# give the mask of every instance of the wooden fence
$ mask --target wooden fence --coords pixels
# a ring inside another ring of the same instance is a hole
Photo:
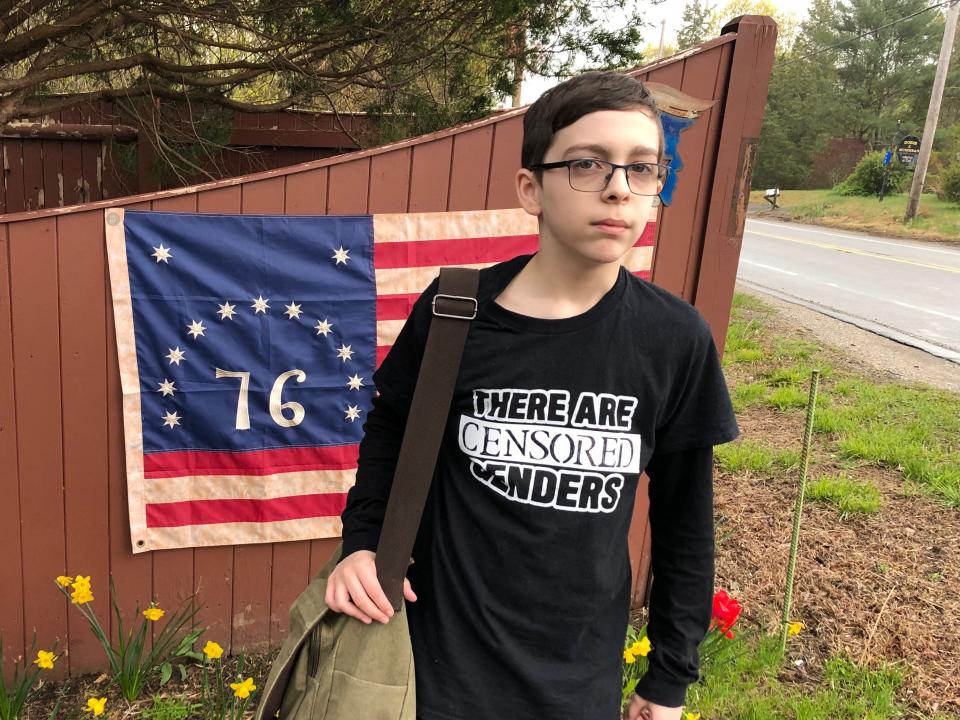
[[[177,152],[208,148],[191,161],[202,166],[202,171],[182,170],[183,177],[158,170],[164,166],[157,162],[159,152],[151,125],[156,121],[151,112],[134,117],[118,110],[110,99],[58,111],[35,123],[0,126],[0,159],[3,181],[0,185],[0,214],[62,207],[248,174],[329,157],[372,145],[380,130],[378,117],[361,114],[288,111],[266,112],[223,112],[221,121],[230,126],[222,139],[223,148],[198,141],[191,146],[168,141]],[[198,133],[183,121],[167,118],[167,135],[176,127],[185,140]],[[163,106],[164,116],[175,114],[178,106]]]
[[[517,207],[512,179],[519,166],[523,108],[407,141],[304,164],[192,187],[72,207],[0,216],[0,546],[0,627],[9,659],[28,646],[35,629],[39,647],[50,648],[56,640],[70,652],[57,666],[57,676],[104,669],[104,655],[78,612],[53,588],[54,577],[72,572],[93,576],[96,613],[108,623],[107,580],[112,573],[126,619],[157,596],[168,609],[176,596],[199,586],[207,634],[229,650],[259,651],[277,645],[284,635],[289,605],[331,554],[337,539],[169,550],[133,555],[129,543],[120,385],[104,247],[103,208],[112,207],[188,212],[325,214],[436,211]],[[671,205],[660,209],[651,280],[694,304],[711,324],[719,349],[723,347],[735,280],[750,179],[772,63],[777,26],[767,17],[745,16],[725,27],[722,35],[694,49],[636,71],[638,77],[667,84],[696,97],[719,101],[680,136],[684,165]],[[637,604],[646,598],[650,561],[646,492],[640,489],[629,540]]]

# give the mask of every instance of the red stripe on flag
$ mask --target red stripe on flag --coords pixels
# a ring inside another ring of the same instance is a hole
[[[645,225],[644,229],[634,247],[639,247],[652,246],[655,244],[656,224],[654,221],[650,221]]]
[[[538,234],[510,236],[478,237],[402,242],[386,242],[374,244],[374,265],[376,269],[384,269],[431,266],[453,266],[470,264],[493,263],[511,259],[516,256],[535,252],[538,247]]]
[[[339,516],[345,508],[347,493],[325,493],[265,499],[225,499],[146,504],[146,521],[148,527],[172,527],[190,525],[241,522],[272,522],[306,518]]]
[[[151,478],[177,477],[188,475],[225,475],[230,474],[263,475],[304,470],[337,470],[354,468],[357,464],[359,444],[349,444],[337,446],[282,448],[236,452],[195,450],[144,454],[144,477]]]
[[[409,294],[404,294],[382,295],[377,297],[376,312],[377,321],[398,320],[404,320],[408,317],[411,310],[420,293],[413,293]]]

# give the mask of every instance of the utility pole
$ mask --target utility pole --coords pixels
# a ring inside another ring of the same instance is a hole
[[[953,0],[948,9],[942,44],[920,147],[904,220],[911,221],[917,212],[937,126],[945,83],[960,11],[960,0]]]
[[[664,50],[665,38],[665,33],[666,21],[664,18],[661,22],[661,31],[660,36],[659,47],[657,55],[657,60],[662,59]]]

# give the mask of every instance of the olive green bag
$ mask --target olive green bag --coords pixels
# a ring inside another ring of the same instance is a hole
[[[336,549],[328,562],[291,606],[288,632],[263,687],[254,720],[416,720],[416,689],[414,664],[403,594],[403,585],[449,410],[469,323],[477,314],[478,270],[465,268],[441,268],[438,292],[433,300],[431,324],[406,426],[417,430],[404,433],[376,556],[377,577],[395,612],[386,624],[375,621],[367,624],[348,615],[330,610],[324,601],[327,581],[342,555],[342,542]]]

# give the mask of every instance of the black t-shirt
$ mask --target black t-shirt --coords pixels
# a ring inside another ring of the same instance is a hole
[[[713,535],[709,448],[736,438],[739,433],[709,326],[692,305],[621,268],[615,285],[587,312],[565,319],[539,319],[512,312],[492,301],[533,255],[524,255],[481,270],[478,316],[471,322],[448,421],[407,576],[419,600],[406,603],[417,678],[417,714],[425,720],[614,720],[619,717],[621,669],[632,582],[627,540],[639,477],[655,453],[675,475],[683,474],[682,451],[699,466],[699,490],[686,498],[674,488],[654,503],[656,478],[650,473],[655,576],[649,630],[654,647],[644,695],[655,702],[681,704],[686,683],[696,679],[696,646],[707,626],[713,575]],[[365,423],[355,483],[343,514],[343,557],[360,548],[375,550],[431,316],[430,302],[439,285],[436,278],[419,298],[386,358],[373,376],[379,393]],[[685,556],[698,567],[682,567],[675,582],[666,578],[680,545],[694,536],[673,533],[685,506],[701,525],[699,545]],[[698,577],[696,606],[691,610],[682,579],[685,574]],[[658,522],[653,513],[670,505],[675,517]],[[671,621],[674,601],[689,618]]]

